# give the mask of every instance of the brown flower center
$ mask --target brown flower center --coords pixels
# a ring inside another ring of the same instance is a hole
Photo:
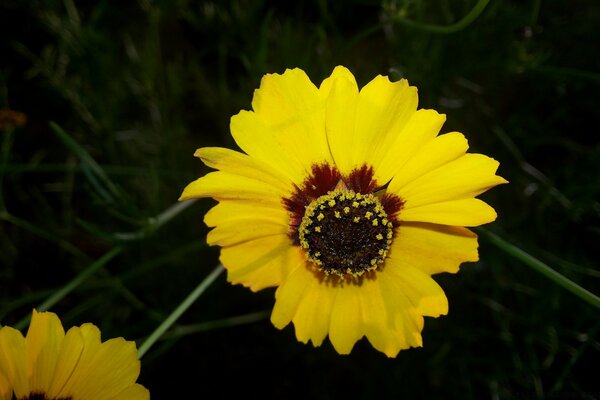
[[[294,244],[302,247],[309,261],[321,272],[328,276],[352,280],[378,268],[383,264],[399,224],[398,214],[405,203],[401,198],[386,191],[386,185],[380,185],[374,178],[373,168],[365,165],[352,171],[347,175],[342,175],[335,166],[326,163],[313,165],[312,172],[301,185],[295,187],[290,197],[282,199],[283,204],[290,213],[290,225],[289,236]]]
[[[372,194],[365,195],[349,190],[335,190],[316,199],[307,207],[299,229],[300,244],[305,250],[309,259],[328,275],[333,273],[340,276],[351,275],[357,277],[368,271],[375,269],[384,261],[392,241],[393,233],[393,224],[388,220],[386,212],[377,197]]]

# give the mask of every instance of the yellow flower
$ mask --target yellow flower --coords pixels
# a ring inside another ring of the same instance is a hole
[[[319,346],[327,335],[338,353],[347,354],[364,335],[376,349],[393,358],[402,349],[422,345],[423,316],[437,317],[448,312],[447,297],[430,275],[442,272],[456,273],[461,262],[478,260],[477,237],[463,226],[475,226],[493,221],[496,217],[495,210],[475,196],[506,180],[495,175],[499,162],[480,154],[467,154],[467,141],[461,133],[453,132],[438,136],[446,117],[433,110],[417,109],[417,89],[404,80],[393,82],[379,75],[360,90],[351,72],[340,66],[317,88],[300,68],[264,76],[252,102],[253,111],[243,111],[231,118],[231,134],[244,153],[221,148],[200,148],[195,153],[206,165],[219,171],[209,173],[186,187],[180,199],[211,197],[220,202],[206,214],[205,223],[212,228],[207,238],[209,244],[222,246],[221,259],[231,282],[240,283],[255,291],[270,286],[278,286],[271,322],[280,329],[293,321],[298,340]]]
[[[101,343],[100,332],[96,326],[88,323],[69,329],[66,334],[60,321],[56,314],[49,312],[38,312],[34,310],[26,337],[12,327],[1,327],[0,332],[0,400],[145,400],[150,398],[149,392],[142,386],[135,383],[140,371],[140,363],[137,357],[135,343],[118,338]]]

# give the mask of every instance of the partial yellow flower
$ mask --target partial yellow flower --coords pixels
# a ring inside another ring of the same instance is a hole
[[[493,208],[475,197],[487,190],[506,181],[495,174],[499,162],[480,154],[467,154],[468,144],[461,132],[438,135],[446,117],[433,110],[417,109],[417,89],[404,80],[393,82],[379,75],[360,90],[351,71],[340,66],[317,88],[300,68],[264,76],[252,102],[253,111],[243,111],[231,118],[231,134],[244,153],[222,148],[200,148],[195,153],[206,165],[220,171],[212,172],[187,185],[180,199],[211,197],[220,202],[206,214],[205,223],[212,228],[207,237],[208,244],[221,246],[221,260],[232,283],[240,283],[255,291],[270,286],[278,286],[271,322],[280,329],[293,322],[298,340],[319,346],[327,335],[338,353],[347,354],[364,335],[376,349],[393,358],[402,349],[422,345],[421,333],[425,316],[435,317],[448,313],[447,297],[430,275],[442,272],[457,272],[462,262],[478,260],[477,237],[464,226],[476,226],[493,221],[497,217]]]
[[[140,370],[135,343],[118,337],[101,343],[99,328],[89,323],[69,329],[66,334],[60,321],[56,314],[49,312],[38,312],[34,310],[26,338],[17,330],[10,327],[1,327],[0,332],[0,400],[148,400],[150,396],[148,390],[136,383]]]

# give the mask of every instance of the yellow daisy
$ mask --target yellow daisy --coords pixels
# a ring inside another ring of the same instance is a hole
[[[361,89],[349,69],[339,66],[317,88],[300,68],[264,76],[252,100],[252,111],[243,111],[231,118],[231,134],[244,153],[222,148],[200,148],[195,153],[206,165],[219,171],[212,172],[187,185],[180,199],[211,197],[220,202],[205,215],[205,223],[212,228],[207,237],[208,244],[221,246],[221,260],[232,283],[240,283],[255,291],[270,286],[278,286],[271,322],[280,329],[293,322],[298,340],[319,346],[327,335],[336,350],[343,355],[349,353],[357,341],[365,336],[376,349],[393,358],[402,349],[422,345],[423,316],[435,317],[448,313],[448,303],[444,292],[430,275],[442,272],[457,272],[461,262],[478,260],[477,236],[464,227],[489,223],[497,217],[492,207],[474,197],[506,180],[495,175],[499,162],[480,154],[467,154],[467,141],[459,131],[437,136],[446,118],[433,110],[417,109],[417,89],[404,80],[392,83],[387,77],[378,76]]]
[[[140,363],[138,359],[135,343],[118,337],[101,343],[99,328],[89,323],[69,329],[66,334],[60,321],[56,314],[49,312],[38,312],[34,310],[26,337],[12,327],[1,327],[0,332],[0,400],[146,400],[150,398],[149,392],[142,386],[135,383],[140,371]]]

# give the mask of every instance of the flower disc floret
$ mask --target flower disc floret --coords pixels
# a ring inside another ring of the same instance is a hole
[[[379,199],[374,194],[363,194],[348,190],[333,190],[311,202],[307,207],[299,229],[300,245],[305,251],[309,260],[315,264],[326,274],[335,274],[343,277],[349,275],[356,277],[375,269],[384,261],[392,242],[393,234],[393,225],[390,221]]]

